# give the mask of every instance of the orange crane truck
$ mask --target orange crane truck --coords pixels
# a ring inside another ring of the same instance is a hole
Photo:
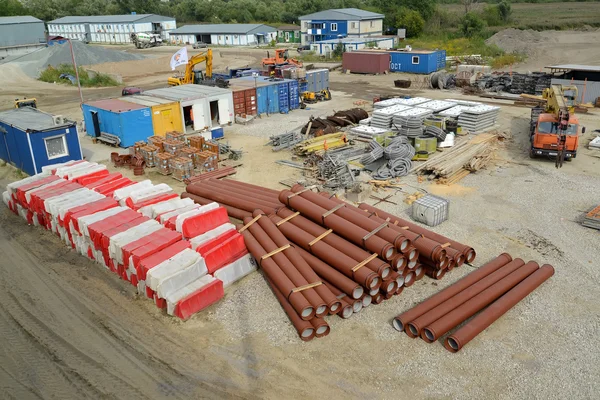
[[[561,168],[564,160],[571,160],[576,157],[578,148],[580,131],[579,122],[574,112],[574,103],[577,96],[577,86],[553,85],[549,88],[544,90],[543,96],[546,100],[546,105],[543,110],[537,109],[532,110],[530,128],[531,142],[530,157],[534,158],[539,156],[554,157],[556,168]],[[585,133],[584,126],[580,133]]]

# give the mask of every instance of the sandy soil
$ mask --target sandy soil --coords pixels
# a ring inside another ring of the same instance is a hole
[[[486,41],[497,45],[508,52],[519,52],[527,55],[525,62],[515,66],[515,70],[520,72],[537,71],[547,66],[563,64],[575,64],[596,65],[600,64],[600,48],[594,44],[600,42],[600,30],[580,31],[546,31],[538,32],[530,30],[522,31],[515,29],[508,29],[498,33]]]
[[[137,297],[130,286],[100,267],[66,248],[55,235],[27,225],[19,218],[0,206],[0,354],[0,381],[8,398],[267,398],[419,398],[454,399],[595,398],[599,390],[600,348],[596,339],[599,308],[598,233],[578,224],[582,214],[600,200],[600,157],[582,144],[578,158],[557,171],[549,160],[529,160],[527,130],[529,109],[492,101],[503,106],[499,120],[500,129],[512,131],[513,139],[497,152],[497,163],[449,188],[418,182],[414,175],[401,179],[403,189],[390,198],[399,205],[380,205],[388,211],[408,217],[404,196],[420,188],[447,197],[451,203],[451,219],[434,230],[472,245],[479,253],[474,268],[505,251],[517,257],[552,263],[557,271],[555,276],[457,354],[450,354],[440,345],[411,340],[391,328],[390,319],[473,270],[468,266],[458,269],[439,282],[424,279],[391,300],[368,308],[348,320],[328,318],[333,332],[326,338],[302,344],[267,286],[259,271],[231,287],[222,301],[184,323],[162,314],[149,301]],[[442,98],[480,99],[451,92],[414,89],[403,91],[392,86],[398,75],[369,77],[331,73],[334,100],[304,110],[257,120],[247,126],[235,125],[226,129],[226,140],[245,151],[236,179],[276,188],[280,179],[300,176],[299,170],[273,164],[276,159],[291,159],[291,153],[274,153],[264,146],[270,134],[297,127],[313,115],[321,115],[382,94],[406,94]],[[0,73],[0,106],[7,106],[15,92],[38,96],[44,110],[80,117],[76,90],[25,79],[16,74],[10,77]],[[589,132],[581,139],[585,145],[600,124],[597,112],[579,116]],[[112,149],[82,140],[84,145],[100,162]],[[0,189],[17,178],[10,167],[0,167]],[[181,190],[183,185],[149,170],[148,177]],[[106,97],[116,89],[85,90],[86,96]],[[377,196],[395,193],[382,191]]]

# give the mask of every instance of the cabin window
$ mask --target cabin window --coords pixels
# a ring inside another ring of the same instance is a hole
[[[47,155],[49,160],[62,157],[69,155],[66,142],[66,138],[64,134],[63,135],[46,138],[44,138]]]

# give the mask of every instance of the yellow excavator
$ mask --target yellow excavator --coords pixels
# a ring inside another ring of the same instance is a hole
[[[207,49],[207,50],[191,57],[188,62],[183,76],[176,76],[168,78],[168,82],[169,86],[175,86],[187,84],[201,84],[212,79],[212,74],[213,60],[212,49]],[[205,72],[193,70],[195,66],[204,62],[206,62],[206,68]]]

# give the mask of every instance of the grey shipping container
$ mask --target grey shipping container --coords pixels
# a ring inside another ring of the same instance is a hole
[[[319,69],[317,70],[313,70],[307,71],[307,75],[306,79],[308,84],[308,91],[312,91],[317,92],[327,88],[329,88],[329,70],[325,69]]]

